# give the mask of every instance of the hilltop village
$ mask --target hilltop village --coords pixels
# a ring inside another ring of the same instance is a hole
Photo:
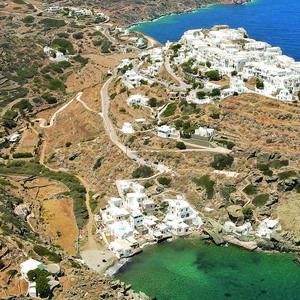
[[[246,249],[300,253],[299,210],[300,177],[299,168],[299,127],[300,63],[284,55],[280,48],[252,39],[243,28],[232,29],[225,25],[217,25],[210,29],[189,30],[177,41],[162,45],[150,37],[111,22],[109,12],[67,4],[63,6],[8,2],[2,6],[4,17],[0,21],[9,23],[1,36],[1,125],[0,190],[1,196],[0,225],[1,229],[0,258],[1,280],[7,287],[0,292],[0,298],[51,295],[63,299],[78,297],[148,299],[145,294],[132,292],[129,286],[98,274],[111,274],[118,266],[118,260],[138,254],[146,244],[191,237],[220,245],[229,243]],[[28,15],[34,11],[34,17]]]

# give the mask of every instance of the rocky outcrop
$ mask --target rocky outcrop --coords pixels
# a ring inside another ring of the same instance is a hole
[[[244,220],[244,216],[242,212],[242,207],[239,205],[232,205],[227,207],[227,211],[230,219],[232,222],[237,223],[242,222]]]
[[[221,234],[218,233],[212,230],[207,229],[203,231],[205,232],[205,233],[209,235],[215,244],[218,245],[225,244],[225,241]]]

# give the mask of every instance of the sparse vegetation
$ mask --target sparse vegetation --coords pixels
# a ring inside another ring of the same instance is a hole
[[[269,194],[261,194],[257,196],[252,200],[253,205],[257,206],[255,207],[260,207],[266,204],[269,199]]]
[[[204,175],[199,178],[194,178],[193,181],[197,186],[201,186],[205,188],[208,199],[211,199],[213,197],[214,191],[214,187],[215,183],[214,181],[210,179],[210,175]]]
[[[150,177],[152,176],[154,172],[153,171],[150,167],[146,166],[141,166],[139,167],[135,170],[133,171],[132,176],[134,178],[143,178]]]

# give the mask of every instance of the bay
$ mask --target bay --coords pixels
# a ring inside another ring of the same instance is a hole
[[[174,15],[163,17],[152,22],[148,22],[142,23],[132,28],[154,38],[164,44],[167,40],[174,41],[179,40],[183,33],[189,29],[208,28],[218,24],[226,24],[233,28],[244,27],[251,38],[267,42],[274,46],[280,46],[284,54],[293,57],[296,61],[300,61],[300,5],[299,0],[256,0],[245,5],[213,5],[203,9],[199,9],[194,12],[178,15]]]
[[[194,239],[176,239],[175,241],[146,246],[144,252],[132,258],[115,274],[115,278],[123,281],[127,284],[132,284],[132,288],[137,291],[142,291],[151,297],[156,297],[160,300],[165,299],[272,299],[300,299],[300,267],[293,262],[294,255],[290,254],[254,252],[247,251],[233,246],[223,247],[212,245],[207,245],[202,241]]]

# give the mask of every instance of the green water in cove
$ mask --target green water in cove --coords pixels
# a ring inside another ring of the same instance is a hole
[[[155,297],[159,300],[164,299],[279,299],[300,299],[300,267],[293,261],[294,255],[290,254],[251,252],[231,246],[225,247],[220,247],[213,245],[207,245],[202,241],[194,239],[178,239],[172,242],[164,242],[159,244],[146,246],[141,254],[131,258],[118,272],[114,277],[128,284],[132,284],[132,288],[137,291],[142,291],[151,297]]]

